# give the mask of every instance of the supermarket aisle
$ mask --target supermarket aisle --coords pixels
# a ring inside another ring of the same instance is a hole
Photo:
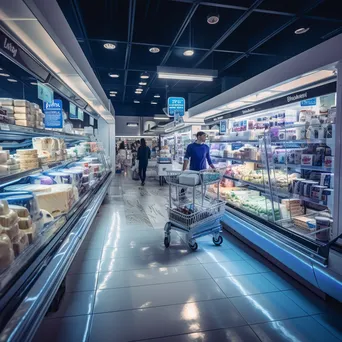
[[[178,234],[172,233],[172,247],[166,250],[163,245],[163,226],[167,217],[165,210],[167,187],[161,188],[154,182],[147,182],[145,188],[139,188],[136,182],[122,176],[113,181],[109,194],[70,269],[67,278],[67,291],[58,312],[47,315],[36,336],[35,341],[54,341],[73,342],[84,341],[97,342],[144,341],[148,340],[165,342],[212,341],[218,342],[225,341],[319,341],[332,342],[342,340],[341,313],[316,297],[282,274],[255,253],[226,232],[222,247],[214,247],[209,237],[200,239],[198,252],[191,252]]]

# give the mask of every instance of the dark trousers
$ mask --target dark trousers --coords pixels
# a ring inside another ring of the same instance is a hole
[[[143,164],[139,163],[139,176],[142,183],[144,183],[146,178],[146,174],[147,164]]]

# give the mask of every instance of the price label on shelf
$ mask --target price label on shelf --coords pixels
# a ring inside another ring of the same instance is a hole
[[[0,130],[7,131],[11,130],[10,129],[8,124],[0,124]]]

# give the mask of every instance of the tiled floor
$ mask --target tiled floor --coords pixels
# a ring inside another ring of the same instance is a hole
[[[303,288],[228,233],[224,233],[224,244],[219,247],[214,246],[209,237],[198,239],[199,249],[195,252],[189,251],[181,236],[173,232],[171,247],[166,250],[163,244],[163,227],[167,219],[165,208],[167,187],[159,188],[156,182],[147,182],[146,188],[139,188],[137,183],[123,177],[116,177],[105,201],[71,267],[67,276],[67,292],[58,311],[47,315],[33,341],[66,342],[88,341],[93,342],[147,341],[176,342],[202,341],[209,342],[233,341],[237,342],[270,341],[306,341],[310,342],[319,341],[329,342],[342,341],[342,313]]]

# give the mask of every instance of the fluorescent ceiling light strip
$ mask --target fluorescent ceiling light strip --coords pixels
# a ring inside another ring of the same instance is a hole
[[[321,70],[319,71],[299,78],[286,83],[272,89],[270,90],[273,91],[277,91],[281,92],[290,91],[297,88],[325,79],[331,77],[335,76],[333,70]]]
[[[165,117],[162,117],[154,116],[154,119],[157,120],[163,120],[167,121],[171,119],[170,118],[163,116]]]
[[[165,79],[170,79],[185,80],[204,81],[213,81],[213,76],[209,76],[192,74],[185,74],[169,73],[159,72],[158,74],[158,78]]]

